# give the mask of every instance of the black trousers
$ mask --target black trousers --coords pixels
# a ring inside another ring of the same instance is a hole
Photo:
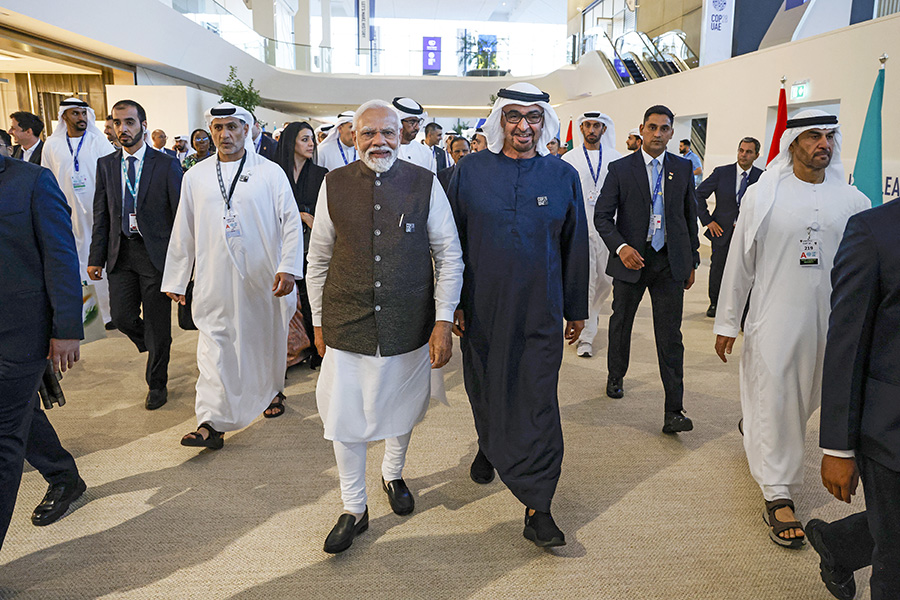
[[[867,510],[828,524],[822,531],[824,541],[838,564],[849,570],[856,570],[872,565],[872,574],[870,582],[872,600],[895,600],[900,597],[900,474],[862,455],[858,455],[857,459],[865,496]]]
[[[613,281],[612,313],[609,324],[608,373],[610,378],[621,379],[626,375],[629,364],[631,339],[634,319],[645,291],[649,289],[652,305],[652,317],[660,372],[665,392],[665,412],[675,412],[683,410],[683,365],[684,349],[681,330],[684,290],[684,282],[673,280],[666,250],[664,246],[659,252],[649,249],[638,282],[632,283],[617,279]]]
[[[76,481],[79,476],[73,456],[63,449],[56,433],[41,407],[37,392],[46,364],[45,360],[24,364],[7,361],[0,357],[0,549],[7,532],[17,497],[25,460],[38,470],[50,484]]]
[[[734,228],[729,231],[724,232],[722,237],[711,239],[711,250],[712,248],[708,293],[711,305],[717,305],[720,290],[728,253]]]
[[[130,338],[140,352],[149,351],[146,372],[146,381],[151,390],[166,388],[168,376],[167,371],[170,356],[172,303],[161,290],[162,273],[153,266],[140,235],[129,239],[122,235],[119,251],[114,270],[108,274],[109,282],[111,316],[116,327]]]

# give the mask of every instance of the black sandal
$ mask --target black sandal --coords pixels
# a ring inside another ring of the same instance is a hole
[[[198,426],[197,430],[186,434],[181,440],[181,445],[191,447],[199,447],[208,448],[213,450],[217,450],[222,448],[224,444],[224,433],[214,429],[208,423],[204,422]],[[208,430],[208,437],[204,439],[198,431],[202,428]]]
[[[286,397],[282,392],[278,392],[276,396],[265,410],[263,414],[264,418],[275,418],[281,416],[285,411],[285,403]],[[274,411],[270,415],[269,411]]]
[[[769,537],[777,544],[783,547],[794,549],[800,549],[805,543],[805,532],[802,525],[799,521],[792,521],[784,522],[779,520],[775,517],[775,513],[779,508],[788,507],[793,511],[795,510],[794,503],[788,499],[777,499],[773,501],[766,501],[763,513],[763,518],[766,524],[770,527],[769,532]],[[804,532],[804,537],[788,539],[780,536],[779,534],[792,529],[799,529]]]

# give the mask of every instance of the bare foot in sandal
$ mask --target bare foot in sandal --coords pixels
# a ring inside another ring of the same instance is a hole
[[[265,418],[273,418],[281,416],[285,411],[285,407],[284,402],[286,398],[282,392],[279,392],[272,401],[263,414]]]
[[[789,522],[797,520],[793,510],[788,506],[786,506],[775,510],[775,518],[781,522]],[[789,529],[778,535],[785,539],[805,538],[804,530],[798,528],[792,528],[794,529]]]

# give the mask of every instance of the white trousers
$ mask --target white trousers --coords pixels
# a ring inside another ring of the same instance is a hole
[[[772,485],[760,484],[760,487],[766,501],[770,502],[777,499],[792,499],[791,485]]]
[[[607,275],[605,271],[607,265],[609,253],[607,248],[597,235],[595,240],[593,236],[589,237],[589,270],[589,291],[588,300],[589,316],[579,337],[578,341],[593,344],[599,328],[599,317],[603,304],[612,292],[612,278]]]
[[[365,478],[366,470],[366,455],[368,442],[358,442],[348,443],[337,441],[333,441],[334,450],[339,472],[342,499],[344,511],[356,514],[361,514],[365,512],[367,503],[366,482]],[[411,432],[402,436],[384,439],[385,448],[382,466],[382,475],[386,483],[401,478],[409,443],[411,438]]]

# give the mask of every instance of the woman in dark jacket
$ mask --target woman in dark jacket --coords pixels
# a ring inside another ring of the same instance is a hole
[[[282,131],[276,151],[276,161],[284,170],[291,184],[292,190],[299,209],[303,225],[304,247],[304,273],[306,269],[306,259],[319,191],[327,170],[315,164],[314,159],[317,144],[313,127],[307,122],[292,122]],[[300,308],[291,321],[289,330],[288,353],[288,367],[304,360],[308,344],[310,368],[316,369],[321,361],[313,343],[313,326],[305,279],[297,280]],[[264,414],[268,417],[280,416],[283,412],[283,398],[279,397],[275,399],[270,407]]]

